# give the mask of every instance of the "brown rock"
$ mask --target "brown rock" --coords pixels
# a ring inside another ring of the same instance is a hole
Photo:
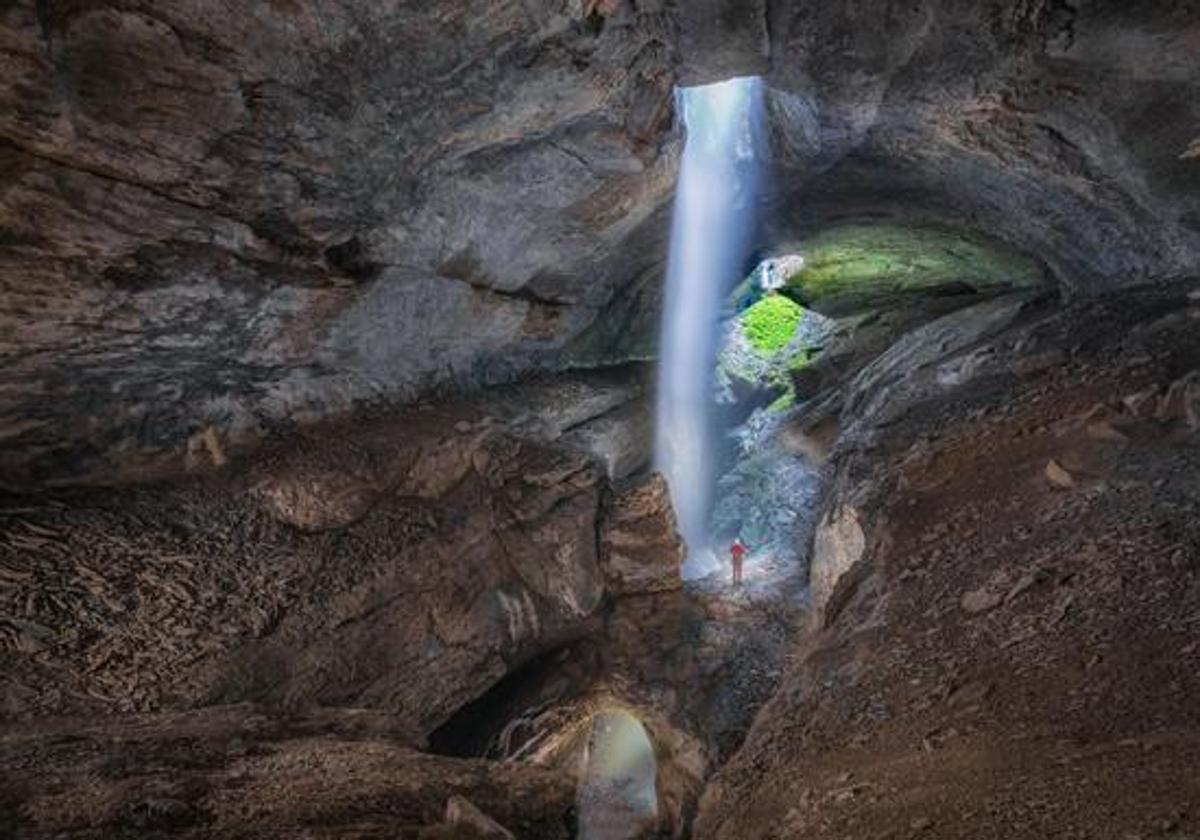
[[[142,715],[91,723],[52,721],[0,729],[0,774],[21,782],[5,788],[6,828],[28,839],[68,835],[105,836],[237,837],[252,840],[308,836],[404,837],[509,840],[514,836],[481,809],[522,828],[522,839],[565,840],[574,835],[568,817],[576,792],[568,775],[549,769],[425,755],[395,740],[389,717],[357,711],[328,710],[284,719],[255,706],[232,706],[168,715]]]
[[[515,840],[514,835],[478,808],[464,796],[457,795],[450,797],[447,803],[445,822],[450,826],[471,831],[482,840]]]
[[[844,506],[829,513],[821,522],[816,531],[810,574],[810,582],[815,621],[820,622],[823,618],[825,609],[838,583],[861,559],[866,547],[866,538],[858,510],[850,506]]]
[[[369,475],[331,471],[298,469],[283,471],[265,478],[254,485],[251,492],[276,519],[300,529],[315,532],[346,527],[361,518],[378,499],[380,491],[378,479]]]
[[[680,574],[685,552],[677,530],[667,482],[660,474],[654,475],[614,495],[606,507],[600,530],[601,566],[609,590],[615,594],[632,594],[675,590],[682,586]]]
[[[1075,488],[1077,484],[1075,477],[1064,467],[1057,461],[1052,459],[1048,462],[1044,472],[1047,479],[1055,486],[1065,489]]]
[[[993,609],[1004,602],[1004,594],[985,587],[980,589],[967,592],[960,598],[960,605],[965,612],[972,614],[979,614]]]
[[[1155,386],[1127,396],[1123,398],[1122,402],[1127,411],[1135,418],[1145,420],[1153,419],[1158,409],[1161,391],[1160,387]]]
[[[1088,437],[1094,440],[1119,443],[1128,441],[1128,436],[1108,420],[1097,420],[1087,424],[1085,430]]]

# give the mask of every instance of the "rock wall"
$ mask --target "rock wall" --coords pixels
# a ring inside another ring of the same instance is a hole
[[[608,590],[610,556],[601,539],[622,529],[643,534],[663,556],[639,556],[656,577],[671,576],[664,564],[682,553],[660,503],[652,511],[626,511],[616,526],[609,511],[609,483],[594,454],[574,449],[570,434],[644,402],[633,371],[616,376],[577,376],[354,423],[321,424],[237,463],[187,480],[125,488],[4,497],[0,551],[4,717],[12,719],[71,713],[151,711],[254,701],[276,708],[347,707],[378,709],[393,715],[408,741],[421,744],[429,733],[512,670],[587,633]],[[622,568],[636,577],[646,575],[629,563]]]
[[[1200,164],[1193,147],[1200,122],[1200,61],[1194,48],[1200,25],[1193,0],[1132,5],[1115,0],[1084,2],[958,2],[951,0],[881,3],[708,0],[696,4],[695,21],[683,14],[680,42],[683,78],[706,79],[732,73],[763,73],[773,91],[770,106],[774,146],[780,167],[771,240],[789,242],[849,220],[936,226],[993,235],[1043,262],[1052,278],[1074,293],[1090,294],[1140,282],[1192,276],[1200,240]]]
[[[190,437],[210,428],[236,443],[367,405],[408,403],[433,390],[507,381],[531,370],[652,357],[678,144],[672,123],[672,86],[758,72],[768,78],[776,171],[765,243],[791,242],[833,222],[945,227],[992,235],[1033,257],[1071,293],[1090,293],[1192,273],[1200,244],[1200,172],[1195,3],[921,2],[836,3],[517,0],[436,3],[292,0],[243,9],[212,0],[167,8],[150,2],[10,1],[0,9],[0,464],[12,482],[106,475],[140,460],[179,455]]]
[[[554,770],[427,756],[396,742],[387,716],[362,712],[325,712],[304,716],[279,716],[259,707],[245,705],[166,715],[141,715],[99,724],[59,721],[0,728],[0,765],[11,771],[34,763],[38,772],[12,772],[0,796],[0,822],[26,838],[60,837],[66,834],[216,838],[276,838],[282,836],[346,836],[424,840],[496,836],[471,831],[494,820],[528,840],[567,840],[573,836],[574,784]]]
[[[0,349],[4,368],[0,409],[0,469],[15,480],[107,472],[136,454],[176,453],[190,435],[211,426],[236,441],[379,401],[408,401],[432,388],[504,381],[532,368],[626,357],[644,344],[649,326],[636,307],[656,309],[656,282],[644,269],[657,263],[672,186],[670,22],[656,5],[502,2],[285,2],[235,9],[217,0],[181,5],[20,1],[0,6]],[[601,315],[634,328],[622,335],[589,329]]]
[[[614,494],[608,502],[600,539],[600,562],[610,592],[624,594],[642,594],[682,589],[681,571],[686,552],[677,532],[675,517],[666,481],[660,474],[653,474],[649,479],[624,488]]]
[[[848,384],[839,438],[831,454],[826,574],[818,574],[822,622],[795,650],[796,658],[741,749],[706,793],[694,834],[700,838],[869,838],[889,832],[925,837],[1041,838],[1057,833],[1156,836],[1195,833],[1198,790],[1189,771],[1200,755],[1195,632],[1190,625],[1200,600],[1196,511],[1200,509],[1197,365],[1197,293],[1144,291],[1066,307],[1052,301],[993,301],[932,322],[898,342]],[[845,516],[848,505],[858,511],[862,542],[858,561],[844,564]]]

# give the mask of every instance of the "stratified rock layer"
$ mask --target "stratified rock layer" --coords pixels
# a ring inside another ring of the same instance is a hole
[[[236,441],[380,400],[408,401],[431,388],[503,381],[531,368],[562,365],[564,346],[583,361],[643,354],[656,309],[656,266],[672,187],[670,25],[661,10],[602,6],[587,17],[577,3],[458,0],[449,3],[289,2],[235,9],[211,0],[191,4],[18,2],[0,7],[0,368],[0,467],[14,479],[105,471],[134,459],[175,455],[190,435],[211,426]],[[601,314],[627,328],[619,335],[589,329]]]
[[[620,594],[639,594],[676,590],[682,587],[681,571],[686,551],[676,530],[675,517],[666,481],[659,473],[617,492],[608,503],[600,536],[600,564],[610,591]]]

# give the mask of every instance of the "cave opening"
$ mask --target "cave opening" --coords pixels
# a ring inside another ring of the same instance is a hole
[[[1200,836],[1200,261],[1200,0],[856,3],[742,0],[463,3],[278,0],[222,15],[223,3],[0,0],[0,682],[0,777],[2,836],[359,837],[714,840]]]
[[[510,760],[537,751],[546,738],[558,735],[562,729],[562,710],[569,707],[572,700],[588,688],[599,668],[594,651],[582,643],[555,649],[513,669],[477,698],[465,704],[428,737],[429,750],[441,755],[468,758],[474,757]]]
[[[593,715],[580,761],[580,782],[578,800],[578,840],[631,840],[654,828],[658,822],[657,764],[654,745],[644,725],[635,715],[622,708],[607,708]]]

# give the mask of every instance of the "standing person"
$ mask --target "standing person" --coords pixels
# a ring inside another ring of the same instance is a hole
[[[742,585],[743,573],[743,562],[748,550],[744,543],[741,540],[739,535],[734,541],[730,549],[733,573],[733,585],[738,586]]]

